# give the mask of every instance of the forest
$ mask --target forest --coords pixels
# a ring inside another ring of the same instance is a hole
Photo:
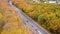
[[[53,34],[60,34],[60,6],[58,5],[52,4],[48,4],[35,2],[28,2],[25,1],[21,2],[13,2],[13,4],[21,10],[27,15],[37,22],[37,23],[47,30]]]

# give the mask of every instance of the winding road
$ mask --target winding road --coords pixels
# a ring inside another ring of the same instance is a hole
[[[19,14],[23,20],[25,24],[29,25],[29,26],[32,30],[37,32],[39,34],[51,34],[45,30],[45,29],[40,26],[34,21],[23,12],[11,3],[13,2],[11,1],[9,1],[9,5],[15,9],[17,14]]]

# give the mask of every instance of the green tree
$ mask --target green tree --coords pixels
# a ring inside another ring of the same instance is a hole
[[[35,11],[32,15],[32,18],[35,20],[37,20],[39,15],[39,12]]]
[[[46,18],[42,16],[39,16],[38,18],[38,22],[41,23],[45,23],[46,22]]]

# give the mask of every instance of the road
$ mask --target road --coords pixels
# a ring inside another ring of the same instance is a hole
[[[15,9],[17,14],[20,14],[21,17],[26,24],[30,26],[32,30],[38,32],[38,34],[51,34],[49,33],[45,30],[45,29],[40,26],[34,21],[24,13],[22,11],[12,4],[12,1],[9,1],[9,5]]]

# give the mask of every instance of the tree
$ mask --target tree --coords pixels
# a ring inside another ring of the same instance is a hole
[[[39,16],[38,18],[38,22],[40,23],[44,23],[43,24],[46,22],[46,18],[42,16]]]

